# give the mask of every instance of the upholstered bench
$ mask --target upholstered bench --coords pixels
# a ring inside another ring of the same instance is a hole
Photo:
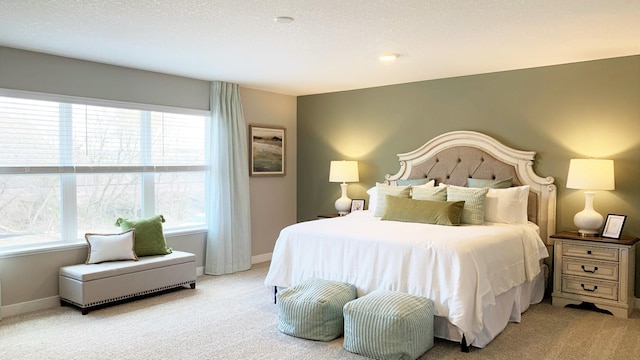
[[[343,310],[344,305],[356,298],[356,287],[350,284],[334,281],[312,278],[277,293],[277,299],[279,318],[278,330],[288,335],[313,340],[330,341],[340,336],[343,332],[344,327]]]
[[[432,347],[434,343],[434,302],[428,299],[399,292],[383,290],[378,290],[346,304],[344,308],[344,322],[345,326],[343,347],[348,351],[376,359],[416,359]]]
[[[59,269],[59,293],[61,305],[71,304],[81,308],[83,316],[87,314],[93,307],[133,297],[152,293],[172,288],[189,285],[194,290],[196,282],[196,259],[194,254],[174,250],[171,254],[140,257],[137,262],[132,260],[104,262],[96,264],[82,264],[66,266]]]

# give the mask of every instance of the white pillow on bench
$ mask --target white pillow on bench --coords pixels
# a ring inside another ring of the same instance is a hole
[[[93,234],[89,233],[85,234],[85,238],[88,244],[88,255],[85,264],[94,264],[108,261],[129,260],[137,261],[138,259],[134,250],[135,228],[123,233],[115,234]]]

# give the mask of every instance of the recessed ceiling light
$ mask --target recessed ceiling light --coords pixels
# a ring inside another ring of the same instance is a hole
[[[379,56],[379,60],[384,61],[392,61],[396,60],[399,55],[394,53],[387,53]]]
[[[284,16],[274,17],[274,21],[278,23],[290,23],[294,21],[294,18],[292,17]]]

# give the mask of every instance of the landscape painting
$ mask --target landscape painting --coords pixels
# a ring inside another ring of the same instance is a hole
[[[285,175],[285,140],[286,129],[282,127],[278,127],[251,125],[249,126],[250,152],[250,176],[272,176]]]

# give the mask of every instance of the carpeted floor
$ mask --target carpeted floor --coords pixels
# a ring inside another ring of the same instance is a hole
[[[270,290],[262,284],[269,264],[263,263],[246,272],[223,276],[204,276],[199,278],[196,290],[185,289],[96,310],[83,317],[77,309],[67,307],[51,309],[5,318],[0,323],[0,359],[109,359],[366,359],[342,349],[342,338],[326,343],[294,338],[277,332],[277,308],[273,303]],[[436,345],[420,359],[561,359],[565,360],[610,359],[640,359],[640,315],[636,310],[631,319],[620,319],[592,311],[567,308],[554,308],[546,301],[530,308],[524,315],[521,324],[510,324],[503,333],[483,349],[472,348],[470,353],[461,353],[458,344],[436,339]]]

